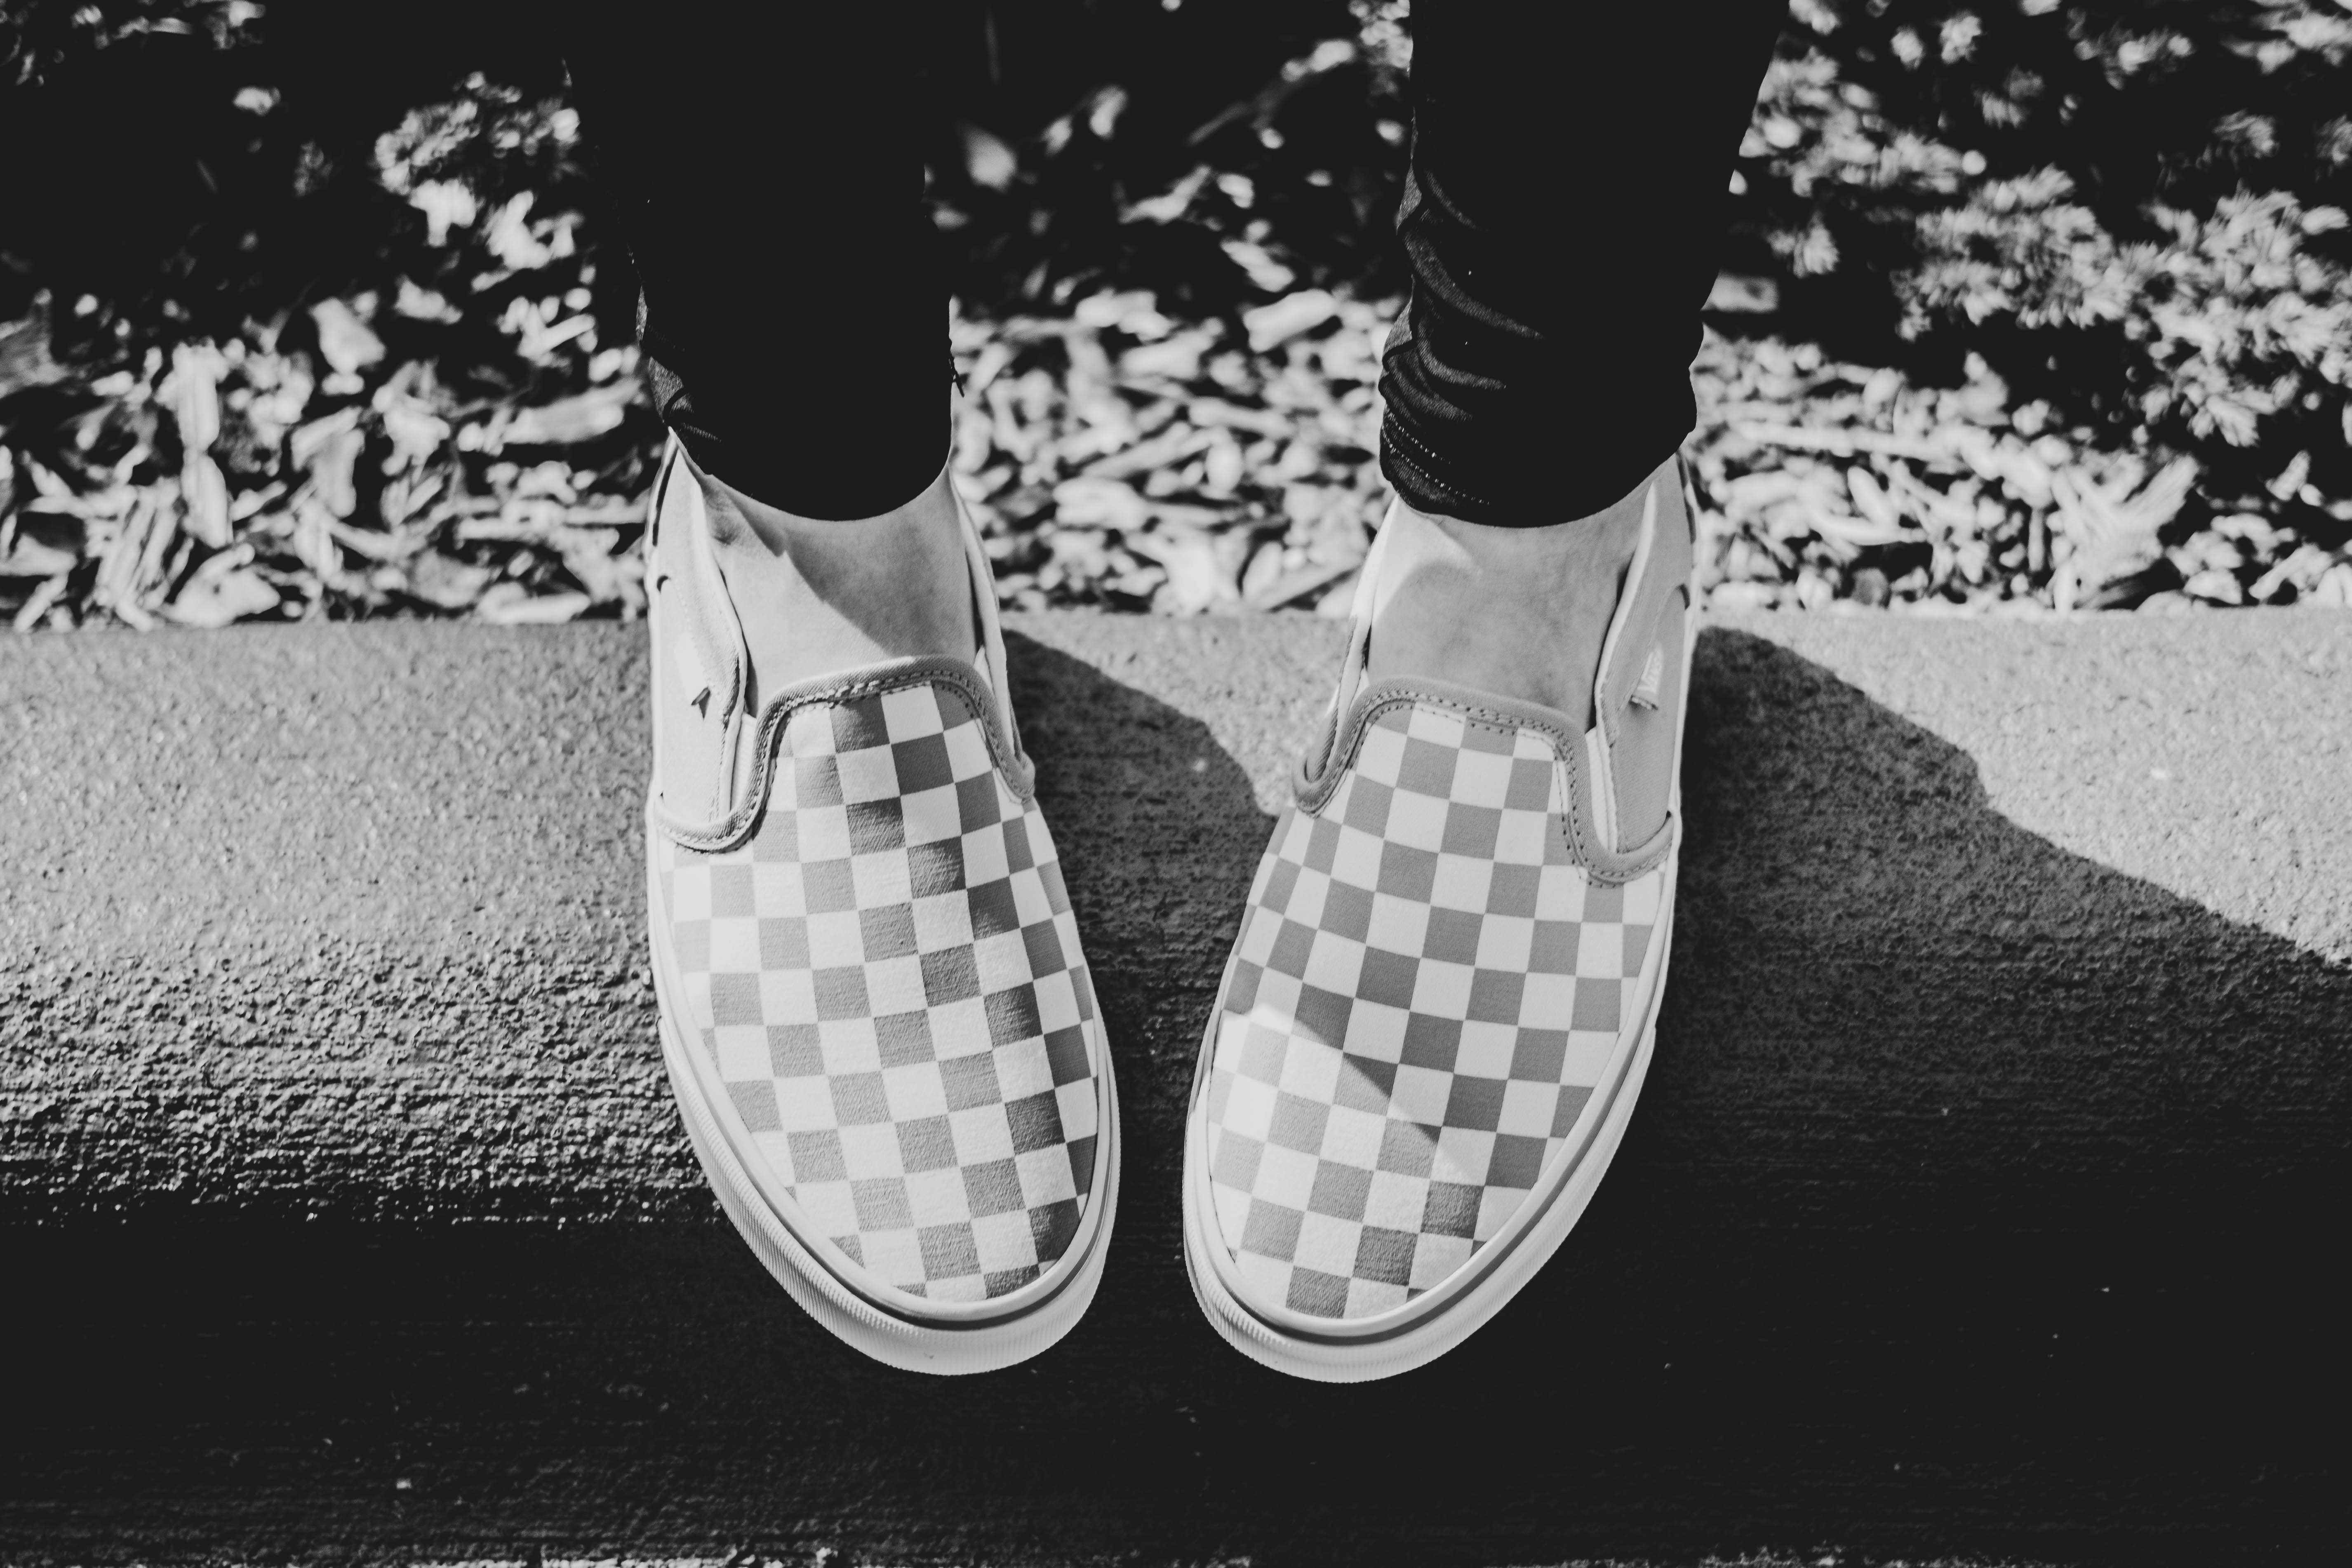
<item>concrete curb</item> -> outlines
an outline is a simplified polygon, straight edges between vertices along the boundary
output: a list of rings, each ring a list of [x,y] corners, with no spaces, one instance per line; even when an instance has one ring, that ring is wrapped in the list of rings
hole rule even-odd
[[[637,856],[644,660],[632,627],[497,630],[408,626],[25,639],[1,644],[0,1198],[17,1255],[63,1280],[47,1330],[94,1357],[164,1278],[213,1282],[226,1302],[178,1323],[268,1386],[228,1402],[275,1432],[318,1408],[278,1383],[259,1292],[310,1278],[374,1291],[404,1323],[450,1310],[506,1322],[483,1292],[661,1335],[580,1342],[692,1385],[726,1432],[694,1479],[642,1452],[561,1488],[495,1484],[498,1442],[561,1450],[579,1428],[499,1426],[457,1389],[395,1396],[339,1310],[302,1309],[345,1387],[430,1410],[473,1504],[393,1493],[292,1457],[269,1474],[299,1508],[206,1513],[236,1480],[122,1436],[63,1372],[35,1384],[0,1495],[0,1555],[107,1553],[101,1473],[151,1478],[139,1547],[306,1552],[350,1533],[446,1557],[526,1539],[580,1552],[773,1538],[1056,1561],[1166,1541],[1168,1552],[1534,1557],[1861,1541],[1889,1550],[2067,1554],[2112,1532],[2203,1551],[2266,1518],[2309,1522],[2342,1439],[2318,1415],[2347,1384],[2325,1277],[2344,1262],[2352,1077],[2352,616],[2254,614],[2021,623],[1828,616],[1718,618],[1698,649],[1683,906],[1655,1072],[1612,1181],[1548,1285],[1443,1367],[1349,1409],[1475,1423],[1466,1388],[1549,1364],[1619,1423],[1587,1457],[1627,1483],[1552,1490],[1517,1458],[1437,1466],[1503,1521],[1484,1534],[1428,1534],[1402,1468],[1374,1466],[1357,1510],[1285,1501],[1263,1467],[1340,1405],[1239,1366],[1193,1318],[1175,1255],[1176,1122],[1201,1019],[1293,751],[1334,667],[1337,627],[1312,620],[1015,619],[1016,692],[1121,1058],[1131,1195],[1095,1316],[1017,1398],[900,1388],[816,1344],[740,1274],[664,1091],[642,956]],[[1111,1451],[1145,1456],[1237,1510],[1223,1524],[1055,1437],[1066,1474],[1007,1478],[1003,1457],[899,1497],[888,1453],[988,1442],[1006,1402],[1046,1425],[1108,1397],[1136,1412]],[[750,1315],[768,1348],[746,1387],[785,1377],[844,1444],[781,1475],[770,1462],[803,1441],[689,1366],[669,1329],[729,1335]],[[1825,1402],[1827,1468],[1809,1469],[1759,1406],[1749,1435],[1669,1436],[1656,1411],[1737,1426],[1745,1398]],[[2007,1431],[1977,1400],[2049,1401],[2061,1365],[2090,1426],[1960,1453],[1927,1433]],[[409,1337],[494,1384],[520,1341]],[[1856,1457],[1898,1427],[1948,1470],[1934,1484]],[[1622,1349],[1606,1373],[1570,1370],[1549,1321]],[[729,1283],[654,1307],[635,1279],[716,1274]],[[165,1423],[226,1421],[187,1371]],[[1906,1380],[1945,1427],[1885,1411],[1886,1377]],[[2238,1446],[2212,1468],[2213,1422]]]
[[[596,1216],[701,1205],[653,1052],[635,832],[642,786],[641,648],[629,627],[509,632],[390,626],[204,637],[74,637],[0,647],[13,731],[0,775],[0,850],[16,889],[0,921],[0,1188],[20,1217],[195,1205],[349,1215]],[[2344,1091],[2295,1072],[2296,1039],[2352,1038],[2342,963],[2352,945],[2352,619],[2254,616],[2034,625],[1802,618],[1723,623],[1706,637],[1696,679],[1686,905],[1668,1027],[1684,1047],[1773,1069],[1739,1096],[1778,1098],[1869,1042],[2005,1098],[2105,1041],[2142,1069],[2112,1077],[2078,1109],[2101,1124],[2145,1108],[2152,1070],[2314,1112]],[[1141,1100],[1175,1094],[1295,744],[1324,693],[1335,634],[1307,618],[1234,622],[1049,617],[1016,626],[1022,708],[1125,1055],[1155,1063]]]

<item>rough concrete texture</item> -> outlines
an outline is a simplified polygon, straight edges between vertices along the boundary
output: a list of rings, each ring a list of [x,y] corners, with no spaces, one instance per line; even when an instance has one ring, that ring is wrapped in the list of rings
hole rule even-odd
[[[1024,1370],[947,1385],[866,1365],[802,1320],[717,1218],[667,1101],[641,946],[642,649],[629,628],[497,631],[410,626],[22,640],[0,646],[0,1213],[27,1346],[0,1436],[0,1555],[22,1560],[756,1552],[915,1561],[1492,1562],[1833,1547],[1859,1555],[2237,1561],[2339,1538],[2348,1362],[2339,1328],[2352,1184],[2352,616],[2255,614],[2030,623],[1844,617],[1718,619],[1699,644],[1682,904],[1656,1068],[1611,1183],[1546,1276],[1465,1351],[1393,1384],[1333,1390],[1283,1381],[1234,1356],[1197,1318],[1178,1260],[1174,1177],[1182,1089],[1239,901],[1338,647],[1330,623],[1040,617],[1015,623],[1014,681],[1118,1054],[1129,1190],[1102,1298],[1071,1342]]]

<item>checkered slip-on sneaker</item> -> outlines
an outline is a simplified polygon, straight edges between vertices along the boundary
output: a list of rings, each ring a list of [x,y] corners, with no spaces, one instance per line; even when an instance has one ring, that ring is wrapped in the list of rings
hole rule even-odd
[[[1096,1293],[1116,1205],[1118,1162],[1116,1098],[1107,1041],[1056,858],[1007,700],[1003,646],[987,562],[966,519],[984,668],[940,658],[905,658],[785,688],[743,712],[744,642],[710,546],[701,488],[674,445],[654,500],[651,613],[655,768],[646,817],[650,940],[664,1057],[690,1139],[723,1205],[756,1253],[798,1303],[834,1333],[878,1360],[907,1369],[957,1373],[1007,1366],[1042,1352],[1072,1328]]]
[[[1603,648],[1589,733],[1557,710],[1421,679],[1364,680],[1371,561],[1339,690],[1257,871],[1196,1068],[1184,1148],[1184,1237],[1189,1272],[1205,1314],[1223,1337],[1257,1361],[1299,1376],[1340,1383],[1388,1376],[1433,1360],[1493,1316],[1555,1251],[1584,1208],[1622,1137],[1651,1054],[1675,904],[1680,746],[1690,652],[1692,536],[1675,465],[1650,479],[1642,538]]]

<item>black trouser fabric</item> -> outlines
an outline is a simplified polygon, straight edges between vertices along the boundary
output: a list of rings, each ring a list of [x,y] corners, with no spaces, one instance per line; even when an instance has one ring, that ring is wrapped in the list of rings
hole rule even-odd
[[[1773,0],[1659,0],[1634,5],[1566,5],[1558,0],[1423,0],[1413,16],[1412,166],[1398,226],[1413,280],[1411,299],[1384,355],[1382,471],[1411,506],[1480,523],[1532,527],[1588,516],[1623,496],[1675,451],[1696,420],[1688,374],[1722,237],[1730,166],[1785,7]],[[593,0],[560,8],[585,121],[618,185],[646,300],[641,334],[660,412],[704,470],[785,511],[819,518],[871,517],[919,495],[942,466],[946,289],[923,200],[923,119],[907,31],[937,16],[938,0],[868,0],[835,6],[683,0],[656,9]]]
[[[1424,0],[1412,10],[1412,156],[1398,226],[1412,276],[1412,294],[1384,353],[1382,471],[1414,509],[1490,525],[1535,526],[1589,516],[1624,496],[1677,448],[1696,421],[1688,369],[1700,343],[1700,313],[1717,270],[1732,164],[1786,7],[1775,0],[1651,0],[1607,5],[1514,0]]]
[[[833,520],[875,516],[912,500],[939,475],[947,451],[949,370],[947,284],[924,198],[924,116],[907,27],[939,8],[900,0],[849,0],[825,5],[772,0],[670,0],[661,5],[578,0],[554,6],[586,132],[616,188],[642,289],[640,340],[656,406],[702,470],[793,514]]]

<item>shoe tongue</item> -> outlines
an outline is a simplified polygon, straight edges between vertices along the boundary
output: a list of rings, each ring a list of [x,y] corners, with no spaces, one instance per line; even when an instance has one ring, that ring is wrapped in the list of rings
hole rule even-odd
[[[1559,710],[1533,702],[1493,694],[1433,678],[1398,676],[1363,682],[1339,727],[1343,731],[1371,708],[1406,700],[1458,712],[1474,713],[1483,723],[1496,729],[1535,729],[1566,745],[1580,742],[1580,735],[1570,715]]]

